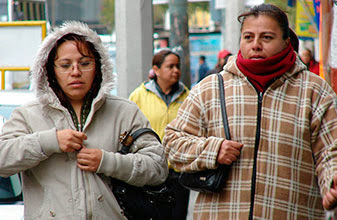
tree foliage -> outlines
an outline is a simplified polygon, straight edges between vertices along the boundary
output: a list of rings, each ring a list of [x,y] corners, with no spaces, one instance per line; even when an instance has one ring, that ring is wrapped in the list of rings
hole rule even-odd
[[[191,3],[192,2],[188,3],[188,13],[189,17],[198,9],[204,11],[209,11],[209,2],[195,2]]]
[[[156,5],[153,5],[153,21],[154,25],[163,25],[165,21],[165,15],[168,10],[169,6],[168,4],[160,4]],[[191,3],[192,2],[188,3],[188,7],[187,12],[189,17],[191,17],[192,13],[193,15],[197,9],[204,11],[209,11],[209,2],[195,2]]]
[[[115,0],[103,0],[102,2],[101,19],[100,19],[102,23],[106,26],[109,32],[111,33],[115,26]]]
[[[288,6],[288,0],[267,0],[264,2],[275,5],[282,9],[284,11],[285,11],[288,17],[289,23],[292,28],[294,28],[295,24],[296,14],[296,9],[297,8]],[[295,2],[294,0],[291,1]]]
[[[110,32],[114,29],[115,25],[115,0],[103,0],[102,2],[101,19],[100,19],[102,23],[106,26],[109,32]],[[153,24],[156,25],[163,25],[165,21],[165,15],[168,10],[168,4],[159,4],[157,5],[153,5]],[[188,13],[189,17],[198,9],[204,11],[209,11],[209,2],[195,2],[191,3],[188,3]]]
[[[156,25],[163,25],[165,21],[165,15],[168,9],[168,4],[159,4],[157,5],[153,5],[153,24]]]

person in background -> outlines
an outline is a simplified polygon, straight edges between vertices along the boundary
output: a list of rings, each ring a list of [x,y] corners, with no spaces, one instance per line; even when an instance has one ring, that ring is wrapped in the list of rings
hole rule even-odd
[[[57,28],[45,38],[38,51],[31,70],[34,91],[36,96],[36,100],[17,108],[13,111],[9,120],[3,125],[0,137],[0,176],[7,177],[17,173],[22,172],[24,200],[24,220],[49,219],[121,219],[126,219],[109,186],[113,177],[137,186],[147,185],[156,185],[164,182],[168,174],[167,162],[162,146],[153,135],[146,134],[139,137],[131,148],[132,154],[122,155],[116,152],[120,149],[119,136],[126,131],[131,132],[139,128],[150,127],[149,122],[134,103],[128,100],[111,95],[110,91],[113,87],[112,65],[109,56],[98,35],[85,24],[80,22],[70,21]]]
[[[151,68],[149,71],[148,76],[148,80],[151,80],[155,78],[156,76],[153,69]]]
[[[199,76],[198,82],[199,82],[206,76],[209,69],[209,68],[206,62],[206,57],[203,55],[202,54],[199,58],[199,64],[198,75],[199,73],[198,78]]]
[[[173,51],[165,49],[158,52],[153,56],[152,67],[155,73],[155,78],[147,82],[143,83],[130,94],[129,99],[137,104],[138,106],[150,122],[152,128],[157,132],[161,139],[163,138],[166,125],[174,119],[181,104],[187,96],[189,92],[188,88],[183,83],[179,81],[181,76],[180,63],[180,56]],[[189,195],[189,191],[181,186],[177,181],[178,172],[172,169],[170,169],[169,179],[176,193],[176,205],[172,214],[172,220],[181,220],[186,219]]]
[[[224,49],[219,51],[217,57],[218,59],[215,67],[207,72],[207,76],[208,75],[215,73],[218,73],[222,71],[224,66],[227,62],[228,59],[232,54],[227,50]]]
[[[154,131],[163,139],[165,126],[174,119],[181,104],[187,96],[189,92],[188,88],[180,81],[181,74],[180,65],[180,59],[179,55],[172,51],[167,49],[165,49],[158,52],[153,56],[152,63],[152,68],[154,75],[152,79],[143,83],[130,94],[129,99],[137,104],[140,109],[148,119]]]
[[[319,75],[319,63],[315,60],[311,50],[308,48],[306,48],[301,52],[300,57],[304,64],[307,66],[308,70],[318,75]]]
[[[241,24],[240,50],[237,55],[231,57],[221,73],[224,83],[226,106],[231,140],[226,140],[224,132],[220,107],[218,79],[215,74],[206,78],[194,87],[178,111],[177,118],[166,127],[163,143],[170,165],[184,172],[192,172],[217,168],[220,163],[229,166],[225,186],[220,193],[199,193],[194,210],[194,219],[204,220],[226,219],[325,219],[326,209],[333,209],[337,203],[337,96],[329,84],[320,77],[308,70],[294,50],[291,42],[298,41],[296,35],[291,33],[287,16],[282,10],[271,4],[260,4],[237,17]]]

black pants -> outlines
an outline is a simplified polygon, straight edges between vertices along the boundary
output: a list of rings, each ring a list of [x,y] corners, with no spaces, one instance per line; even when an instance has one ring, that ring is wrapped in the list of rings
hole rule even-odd
[[[174,171],[173,169],[168,170],[170,171],[168,179],[169,183],[169,187],[175,192],[176,203],[174,208],[173,208],[171,220],[186,220],[188,208],[189,200],[189,190],[185,188],[179,184],[178,179],[179,173]]]

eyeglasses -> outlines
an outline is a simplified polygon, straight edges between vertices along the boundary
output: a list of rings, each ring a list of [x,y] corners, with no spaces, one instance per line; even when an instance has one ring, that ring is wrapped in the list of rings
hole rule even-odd
[[[95,62],[92,60],[89,60],[85,61],[81,61],[77,63],[77,67],[80,72],[84,72],[91,71],[95,68]],[[58,70],[59,73],[69,74],[70,73],[74,70],[74,64],[72,63],[67,62],[67,63],[54,64],[54,65]]]

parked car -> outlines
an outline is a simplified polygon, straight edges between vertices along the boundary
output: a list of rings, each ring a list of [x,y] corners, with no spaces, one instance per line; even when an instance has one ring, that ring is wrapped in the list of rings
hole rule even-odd
[[[15,108],[25,103],[34,99],[34,95],[32,91],[28,90],[0,90],[0,116],[2,116],[6,119],[9,119],[11,113],[14,109]],[[2,128],[2,123],[1,126]]]
[[[21,183],[20,174],[16,174],[7,178],[3,177],[0,177],[0,219],[9,220],[24,220],[24,210],[23,197]],[[28,90],[2,90],[0,93],[0,131],[2,127],[6,120],[8,120],[12,111],[17,107],[34,98],[34,96],[32,92]]]
[[[18,173],[14,175],[7,178],[1,177],[0,178],[0,219],[17,220],[23,220],[24,218],[24,208],[22,194],[21,181]]]

